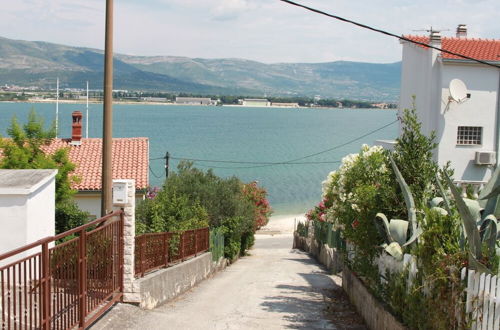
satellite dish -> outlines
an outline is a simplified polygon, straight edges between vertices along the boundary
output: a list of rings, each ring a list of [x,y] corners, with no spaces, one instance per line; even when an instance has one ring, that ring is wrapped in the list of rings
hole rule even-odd
[[[449,85],[450,99],[456,102],[461,102],[467,98],[467,88],[463,81],[459,79],[452,79]]]

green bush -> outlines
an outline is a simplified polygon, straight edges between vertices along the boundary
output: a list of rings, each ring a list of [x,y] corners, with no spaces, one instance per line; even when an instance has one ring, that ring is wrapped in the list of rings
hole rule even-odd
[[[178,172],[171,174],[155,197],[141,202],[137,207],[137,233],[192,229],[208,225],[212,228],[221,227],[224,233],[224,240],[225,244],[224,253],[227,258],[233,259],[239,255],[244,255],[254,242],[254,235],[257,221],[262,221],[262,212],[256,209],[262,206],[244,194],[244,183],[235,177],[221,178],[215,175],[211,170],[203,171],[193,167],[190,162],[181,162],[178,167]]]
[[[136,220],[136,232],[139,234],[150,232],[174,232],[200,228],[208,226],[208,214],[204,208],[196,202],[192,203],[188,198],[188,196],[179,194],[171,190],[165,189],[158,192],[154,199],[147,199],[137,205]]]
[[[65,201],[57,204],[55,214],[55,224],[56,234],[64,232],[87,223],[90,215],[88,212],[83,211],[79,209],[75,202],[71,201]]]

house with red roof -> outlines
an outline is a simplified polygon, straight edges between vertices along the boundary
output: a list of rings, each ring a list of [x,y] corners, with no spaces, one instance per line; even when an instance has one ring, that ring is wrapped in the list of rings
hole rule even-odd
[[[455,170],[455,177],[458,181],[474,183],[478,186],[490,177],[494,166],[498,165],[498,156],[500,141],[500,110],[499,105],[500,69],[425,46],[402,40],[402,69],[400,99],[400,109],[412,108],[414,95],[416,108],[424,133],[429,134],[435,130],[438,144],[434,156],[437,162],[442,165],[449,161]],[[442,37],[438,31],[433,31],[427,36],[405,36],[406,38],[452,52],[457,53],[500,66],[500,40],[467,38],[467,26],[460,24],[454,37]]]
[[[73,112],[72,138],[54,139],[50,145],[44,148],[46,152],[52,153],[59,149],[64,148],[68,149],[69,160],[77,166],[73,174],[77,176],[79,180],[72,185],[72,188],[77,190],[75,200],[81,209],[90,213],[92,217],[100,217],[101,193],[102,187],[101,183],[102,171],[102,138],[81,138],[81,122],[82,114],[78,111]],[[144,199],[149,183],[149,140],[145,137],[136,137],[134,138],[113,138],[112,143],[112,175],[113,179],[134,179],[136,187],[136,200],[140,200]]]

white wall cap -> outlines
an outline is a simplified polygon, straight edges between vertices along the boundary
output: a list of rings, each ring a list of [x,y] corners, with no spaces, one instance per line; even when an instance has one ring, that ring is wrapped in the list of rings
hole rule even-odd
[[[55,169],[0,169],[0,195],[27,195],[32,193],[51,180],[54,179],[58,171]]]

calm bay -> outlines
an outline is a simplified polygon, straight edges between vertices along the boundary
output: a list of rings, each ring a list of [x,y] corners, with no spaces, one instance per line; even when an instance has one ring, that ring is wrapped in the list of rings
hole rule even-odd
[[[159,158],[164,157],[167,151],[175,158],[184,158],[254,162],[285,162],[339,146],[392,122],[396,119],[396,110],[353,109],[265,108],[128,104],[114,104],[113,137],[148,137],[150,141],[150,186],[160,186],[164,179],[164,160]],[[354,142],[324,153],[297,161],[305,164],[260,165],[224,163],[196,162],[194,166],[205,169],[213,166],[216,174],[222,176],[239,176],[244,182],[257,181],[268,190],[270,202],[277,214],[294,214],[306,211],[319,201],[321,194],[321,183],[329,172],[339,167],[338,161],[347,154],[357,152],[363,143],[371,144],[378,139],[392,139],[397,136],[398,126],[394,124]],[[15,114],[21,123],[26,121],[29,112],[32,108],[50,124],[55,118],[55,103],[0,103],[0,134],[6,137],[6,130]],[[71,111],[80,110],[85,114],[85,105],[61,103],[59,107],[59,137],[67,138],[71,136]],[[89,109],[89,137],[102,137],[102,104],[90,104]],[[171,159],[171,168],[176,169],[178,159]]]

